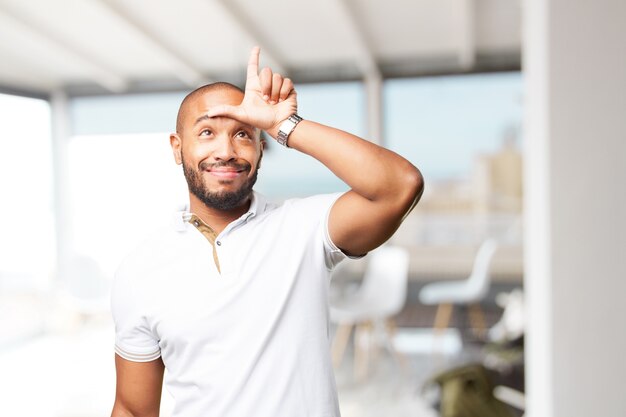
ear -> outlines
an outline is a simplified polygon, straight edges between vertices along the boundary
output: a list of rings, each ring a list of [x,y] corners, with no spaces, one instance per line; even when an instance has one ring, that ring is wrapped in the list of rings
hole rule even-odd
[[[170,133],[170,143],[175,161],[177,165],[181,165],[182,163],[182,141],[179,135],[177,134],[172,133],[171,135]]]
[[[260,169],[263,155],[266,145],[267,142],[265,140],[263,136],[261,136],[260,142],[259,147],[260,145],[260,153],[259,158],[257,164],[257,169]]]

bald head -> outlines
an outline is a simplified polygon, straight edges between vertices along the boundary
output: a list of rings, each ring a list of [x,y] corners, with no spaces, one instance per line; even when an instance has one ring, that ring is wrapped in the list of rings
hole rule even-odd
[[[184,127],[184,121],[188,113],[190,104],[196,99],[206,94],[228,90],[237,91],[244,94],[244,91],[240,88],[232,84],[225,82],[217,82],[205,85],[198,88],[189,93],[182,101],[178,112],[176,124],[176,133],[181,134]]]

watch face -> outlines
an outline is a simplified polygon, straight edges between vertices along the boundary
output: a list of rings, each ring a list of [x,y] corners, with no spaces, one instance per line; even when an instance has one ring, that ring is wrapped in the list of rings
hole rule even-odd
[[[284,134],[289,134],[293,129],[295,127],[295,123],[294,122],[290,120],[286,120],[286,121],[282,123],[279,129],[280,131],[286,133]]]

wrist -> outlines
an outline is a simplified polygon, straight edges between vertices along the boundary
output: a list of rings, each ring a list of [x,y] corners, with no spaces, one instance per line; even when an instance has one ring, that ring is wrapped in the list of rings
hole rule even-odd
[[[293,114],[273,128],[273,132],[267,132],[275,138],[277,142],[286,147],[288,147],[288,141],[289,137],[294,130],[297,126],[303,119],[297,113],[293,113]]]

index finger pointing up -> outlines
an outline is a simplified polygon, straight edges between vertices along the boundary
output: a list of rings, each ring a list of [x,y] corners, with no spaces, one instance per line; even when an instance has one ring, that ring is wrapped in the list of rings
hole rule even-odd
[[[256,46],[251,50],[250,57],[248,62],[247,71],[247,78],[258,76],[258,70],[260,50],[260,47]]]

